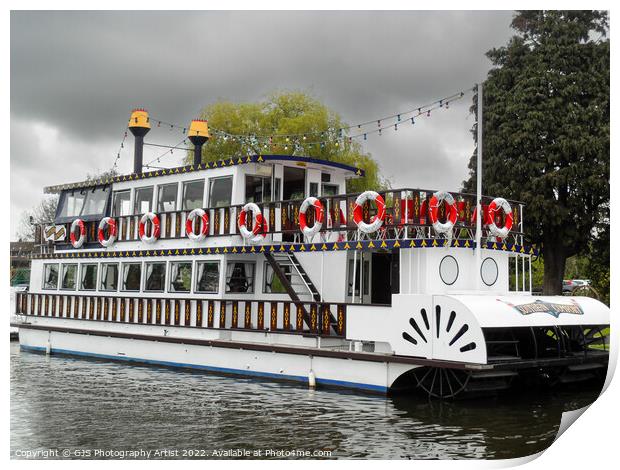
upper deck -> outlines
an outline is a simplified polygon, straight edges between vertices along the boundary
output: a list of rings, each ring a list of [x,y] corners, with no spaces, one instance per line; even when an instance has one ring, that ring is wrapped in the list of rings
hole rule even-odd
[[[81,253],[95,251],[156,250],[229,247],[245,245],[237,221],[241,209],[246,202],[257,203],[266,221],[263,244],[359,241],[358,228],[354,220],[355,194],[346,194],[346,179],[363,176],[363,170],[337,162],[287,155],[255,155],[241,158],[119,176],[102,180],[46,187],[46,192],[61,193],[53,229],[50,224],[39,229],[40,243],[48,242],[56,253],[76,251],[69,241],[70,224],[79,217],[85,224],[85,241],[79,249]],[[362,240],[385,240],[408,239],[433,241],[446,239],[472,247],[475,231],[475,194],[451,192],[459,211],[451,233],[437,234],[433,229],[429,211],[433,190],[404,188],[379,191],[386,203],[386,215],[382,228],[373,234],[363,234]],[[304,199],[311,196],[320,198],[327,215],[321,231],[311,240],[304,236],[299,227],[299,210]],[[196,208],[203,208],[208,215],[209,223],[207,237],[199,243],[188,238],[186,231],[187,215]],[[510,200],[514,227],[501,245],[509,249],[523,246],[523,204]],[[161,224],[160,236],[155,243],[146,243],[140,239],[140,220],[147,211],[157,214]],[[108,248],[103,247],[98,240],[98,226],[104,216],[116,219],[118,232],[116,243]],[[376,214],[376,206],[368,201],[364,206],[363,215],[366,222]],[[447,214],[443,204],[438,211],[439,219],[445,221]],[[484,196],[481,204],[486,208],[494,198]],[[307,218],[309,226],[313,223],[314,213],[308,210]],[[488,230],[483,226],[483,236],[489,238]]]

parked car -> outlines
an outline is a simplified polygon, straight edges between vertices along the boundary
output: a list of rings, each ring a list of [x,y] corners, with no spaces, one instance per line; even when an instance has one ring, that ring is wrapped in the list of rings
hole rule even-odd
[[[590,280],[578,279],[574,279],[572,280],[563,280],[563,293],[572,293],[574,289],[579,287],[584,286],[590,285],[591,281]]]

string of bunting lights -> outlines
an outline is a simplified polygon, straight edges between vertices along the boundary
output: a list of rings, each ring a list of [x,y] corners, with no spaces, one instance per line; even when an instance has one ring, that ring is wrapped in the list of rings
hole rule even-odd
[[[374,135],[382,136],[386,130],[398,131],[399,127],[415,125],[416,119],[422,117],[431,117],[433,111],[440,109],[449,109],[450,104],[464,97],[466,92],[473,89],[468,88],[444,97],[427,104],[379,118],[344,127],[294,134],[236,134],[215,128],[210,128],[211,138],[240,144],[248,154],[258,153],[262,150],[275,150],[281,148],[285,151],[293,150],[293,154],[300,151],[305,151],[309,147],[316,149],[323,149],[328,145],[332,145],[337,148],[342,145],[352,144],[353,139],[367,141],[369,136]],[[187,143],[186,137],[174,146],[150,143],[144,145],[168,148],[165,152],[144,165],[147,168],[161,168],[151,164],[160,162],[162,158],[176,150],[190,151],[193,149],[181,147]],[[171,131],[176,129],[186,136],[189,127],[168,122],[154,117],[150,117],[150,122],[159,128],[164,127]],[[115,168],[127,137],[126,130],[114,164]],[[373,128],[368,129],[372,124]]]

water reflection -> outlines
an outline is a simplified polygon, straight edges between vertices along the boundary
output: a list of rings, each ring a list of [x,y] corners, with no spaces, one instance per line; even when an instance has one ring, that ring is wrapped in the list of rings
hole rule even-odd
[[[532,454],[546,448],[555,438],[562,411],[580,408],[592,402],[599,393],[592,385],[586,389],[559,392],[513,393],[496,398],[451,402],[430,401],[419,397],[398,397],[388,398],[322,390],[312,391],[302,387],[279,383],[109,362],[36,354],[19,350],[17,343],[11,343],[11,451],[55,448],[62,449],[206,449],[208,457],[213,449],[331,450],[333,458],[431,458],[510,458]]]

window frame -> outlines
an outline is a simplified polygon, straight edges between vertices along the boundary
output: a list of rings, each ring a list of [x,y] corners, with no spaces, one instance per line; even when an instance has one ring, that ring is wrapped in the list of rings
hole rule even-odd
[[[166,293],[167,277],[167,261],[145,261],[143,264],[143,268],[144,276],[141,276],[141,292],[148,293]],[[164,264],[162,290],[147,289],[148,275],[148,265],[154,265],[158,264]]]
[[[234,188],[234,175],[227,175],[225,176],[215,177],[209,178],[208,199],[208,206],[212,208],[217,208],[228,207],[232,205],[233,192]],[[231,182],[230,200],[228,205],[215,206],[212,200],[212,192],[213,184],[218,181],[230,178]]]
[[[131,189],[120,190],[112,191],[112,195],[111,208],[112,217],[123,217],[132,215],[132,193]],[[116,194],[129,193],[129,213],[125,214],[117,214],[115,210]]]
[[[74,291],[77,289],[78,285],[79,263],[63,263],[61,265],[62,269],[58,272],[62,273],[59,276],[59,286],[58,286],[60,290],[69,291]],[[67,287],[63,287],[64,282],[65,270],[71,266],[75,266],[76,272],[75,270],[74,286],[73,288]]]
[[[79,276],[79,291],[87,291],[89,292],[97,290],[99,278],[99,263],[80,263]],[[95,266],[96,272],[94,286],[95,287],[91,289],[87,289],[83,287],[83,270],[88,266]]]
[[[222,263],[221,260],[201,260],[195,262],[194,277],[193,286],[193,292],[199,294],[219,294],[221,286],[221,277],[222,272],[221,267]],[[199,264],[213,264],[217,265],[218,273],[218,280],[216,286],[216,291],[207,291],[199,290],[198,287],[199,278],[198,276],[199,268]]]
[[[245,203],[249,202],[248,200],[247,187],[247,181],[248,177],[255,178],[259,178],[261,181],[261,201],[251,201],[257,204],[267,204],[272,202],[271,199],[274,192],[272,187],[273,183],[273,179],[272,175],[267,175],[245,173],[244,178],[244,199]],[[267,183],[269,186],[269,191],[266,195],[265,190],[265,186]]]
[[[60,278],[60,271],[59,264],[61,263],[44,263],[43,266],[42,288],[42,290],[58,290],[58,286]],[[45,287],[46,283],[46,268],[49,266],[56,266],[57,272],[56,284],[55,287]]]
[[[102,262],[101,266],[98,284],[98,290],[102,292],[119,292],[119,280],[121,272],[120,269],[120,263],[116,262]],[[104,266],[115,265],[117,266],[116,285],[116,289],[103,289],[103,278]]]
[[[182,261],[168,261],[168,273],[167,280],[166,284],[167,292],[175,294],[177,293],[184,294],[191,293],[193,284],[194,272],[194,264],[192,260],[186,260]],[[190,264],[190,282],[189,289],[185,291],[175,290],[172,289],[172,270],[174,264]]]
[[[143,279],[142,281],[143,275],[142,277],[143,271],[143,262],[125,262],[121,264],[121,269],[119,273],[120,278],[119,279],[120,287],[119,292],[139,292],[142,285]],[[124,274],[125,266],[136,265],[140,266],[140,279],[138,289],[126,289],[125,286]]]
[[[157,185],[157,191],[156,206],[158,214],[178,211],[179,205],[179,193],[178,195],[179,187],[179,182],[165,183]],[[164,210],[162,207],[160,210],[161,196],[161,192],[165,187],[169,187],[171,186],[175,186],[175,191],[174,210]]]
[[[138,215],[146,213],[141,211],[137,212],[137,207],[136,207],[138,200],[137,196],[139,191],[144,190],[151,189],[152,193],[151,194],[150,205],[149,203],[150,208],[148,212],[152,212],[153,208],[153,200],[155,193],[155,188],[154,184],[149,186],[145,186],[141,187],[133,188],[133,207],[134,215]]]
[[[195,183],[202,182],[203,186],[202,193],[202,197],[200,201],[200,205],[199,208],[203,208],[205,204],[205,196],[206,178],[196,179],[181,182],[180,210],[185,211],[190,211],[194,209],[185,208],[185,198],[186,186],[190,184]]]
[[[256,286],[256,261],[234,260],[230,260],[226,262],[226,270],[224,274],[224,293],[229,294],[246,295],[251,294],[251,295],[255,294]],[[252,275],[251,290],[242,292],[229,291],[228,267],[231,264],[241,264],[252,265]],[[231,273],[231,280],[232,278],[232,271]]]
[[[267,291],[267,274],[269,269],[271,269],[273,273],[273,277],[272,282],[273,284],[273,279],[278,278],[275,272],[269,263],[267,262],[264,263],[263,278],[262,282],[263,286],[262,294],[272,295],[287,295],[286,289],[282,292]],[[292,277],[293,275],[291,267],[289,265],[289,273],[283,273],[287,276]],[[289,282],[292,280],[289,278]]]

